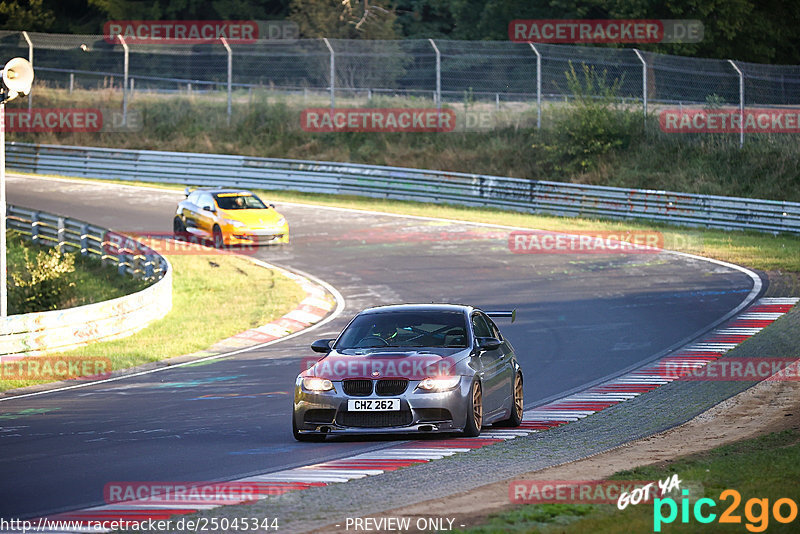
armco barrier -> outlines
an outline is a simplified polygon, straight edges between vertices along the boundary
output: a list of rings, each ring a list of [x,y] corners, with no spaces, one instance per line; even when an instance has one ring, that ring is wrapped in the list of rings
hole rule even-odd
[[[7,165],[15,170],[43,174],[198,185],[217,185],[355,195],[419,201],[495,207],[555,215],[650,220],[676,224],[726,229],[747,229],[777,233],[782,232],[800,233],[800,203],[573,184],[473,174],[366,165],[239,156],[12,143],[7,146]]]
[[[169,313],[172,306],[172,271],[166,259],[158,254],[130,255],[106,243],[107,230],[81,221],[15,206],[8,206],[8,227],[30,237],[34,241],[66,251],[76,251],[101,258],[103,262],[116,264],[120,272],[157,281],[139,292],[110,300],[67,309],[7,316],[0,332],[0,356],[36,356],[49,352],[71,349],[92,341],[115,339],[132,333]]]

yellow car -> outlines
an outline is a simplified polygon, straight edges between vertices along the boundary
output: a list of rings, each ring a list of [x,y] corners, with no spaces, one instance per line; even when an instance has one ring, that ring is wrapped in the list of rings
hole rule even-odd
[[[289,242],[289,228],[285,217],[275,210],[273,204],[265,204],[260,198],[250,191],[226,188],[200,188],[190,192],[188,186],[185,191],[186,198],[178,204],[173,228],[176,235],[190,235],[212,240],[215,247],[220,248],[227,245],[249,245],[284,244]]]

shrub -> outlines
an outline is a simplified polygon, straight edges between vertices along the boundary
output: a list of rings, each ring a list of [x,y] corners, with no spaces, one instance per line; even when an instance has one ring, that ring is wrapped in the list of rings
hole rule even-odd
[[[59,308],[65,302],[74,297],[76,285],[69,275],[75,271],[75,255],[62,254],[56,249],[40,250],[33,257],[31,249],[24,247],[21,252],[21,261],[23,269],[9,271],[10,278],[8,287],[9,297],[10,313],[15,314],[52,310]]]

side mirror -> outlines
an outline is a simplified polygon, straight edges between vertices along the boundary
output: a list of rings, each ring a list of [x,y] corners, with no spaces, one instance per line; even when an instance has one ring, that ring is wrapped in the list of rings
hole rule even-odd
[[[490,351],[495,350],[501,347],[502,343],[499,339],[492,337],[480,337],[476,339],[478,348],[484,351]]]
[[[335,340],[331,339],[322,339],[314,341],[311,345],[311,349],[315,352],[328,354],[331,350],[331,343]]]
[[[204,206],[202,208],[204,211],[213,212],[211,213],[215,212],[215,208],[212,206]]]
[[[268,204],[269,208],[273,208],[273,209],[275,208],[275,204],[271,203]]]

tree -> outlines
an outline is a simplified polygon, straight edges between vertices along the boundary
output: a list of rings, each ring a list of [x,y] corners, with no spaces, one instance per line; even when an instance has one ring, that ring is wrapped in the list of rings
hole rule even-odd
[[[0,4],[0,25],[3,29],[37,31],[46,31],[52,28],[55,18],[53,11],[49,9],[44,5],[43,0],[3,0]]]
[[[291,0],[289,18],[298,24],[301,37],[310,38],[371,39],[397,39],[398,35],[395,29],[396,14],[385,1],[375,0]]]

